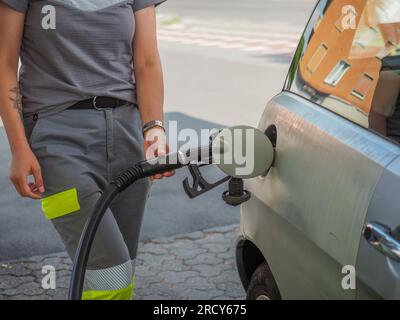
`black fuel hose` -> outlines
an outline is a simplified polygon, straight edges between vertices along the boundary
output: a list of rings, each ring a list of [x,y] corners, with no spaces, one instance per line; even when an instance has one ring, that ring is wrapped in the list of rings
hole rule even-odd
[[[133,166],[125,171],[119,176],[111,182],[110,186],[104,191],[95,206],[93,213],[85,224],[80,241],[77,248],[70,282],[69,299],[72,300],[80,300],[82,296],[85,273],[90,251],[99,225],[106,211],[116,196],[138,180],[149,177],[153,175],[181,168],[184,165],[180,163],[173,164],[169,164],[168,155],[164,165],[162,164],[149,161],[144,161]]]
[[[171,154],[157,158],[140,162],[125,171],[112,181],[107,189],[102,194],[95,206],[92,214],[87,221],[85,225],[76,251],[70,283],[69,300],[80,300],[82,296],[85,273],[90,252],[98,227],[105,213],[116,196],[138,180],[180,168],[193,162],[207,164],[212,164],[212,141],[215,136],[211,136],[209,144],[207,145]]]
[[[69,300],[80,300],[82,295],[85,274],[88,258],[90,253],[90,249],[92,246],[93,240],[99,225],[106,211],[115,197],[119,192],[117,186],[112,184],[107,189],[102,195],[96,205],[94,213],[88,221],[83,230],[82,237],[79,243],[72,272],[70,283]]]

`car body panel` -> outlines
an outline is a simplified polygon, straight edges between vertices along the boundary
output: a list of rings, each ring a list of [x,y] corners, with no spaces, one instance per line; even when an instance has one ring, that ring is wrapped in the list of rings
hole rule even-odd
[[[250,239],[262,252],[270,266],[283,298],[293,299],[300,298],[355,298],[355,292],[341,289],[342,265],[356,265],[361,233],[372,196],[376,185],[383,171],[399,154],[399,148],[390,142],[305,99],[287,91],[283,91],[268,104],[258,126],[262,131],[272,124],[277,127],[276,161],[266,178],[256,178],[247,182],[246,186],[253,195],[253,199],[242,207],[242,230],[246,238]]]
[[[355,291],[343,291],[340,285],[342,276],[340,272],[341,268],[339,264],[311,241],[300,231],[281,216],[268,207],[255,196],[253,199],[242,206],[241,217],[241,232],[247,240],[257,245],[269,265],[280,292],[282,299],[330,299],[334,298],[349,299],[355,299]]]
[[[359,280],[357,287],[359,288],[358,292],[359,298],[373,298],[377,296],[387,299],[400,299],[400,263],[395,261],[384,255],[368,244],[366,240],[363,238],[360,245],[359,254],[356,268]],[[376,222],[384,224],[393,230],[399,227],[400,203],[399,191],[400,181],[400,157],[397,157],[384,171],[378,183],[367,214],[366,222]]]

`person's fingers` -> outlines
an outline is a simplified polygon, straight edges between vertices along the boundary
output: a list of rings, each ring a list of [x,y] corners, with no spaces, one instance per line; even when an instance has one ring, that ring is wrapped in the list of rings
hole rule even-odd
[[[31,191],[28,185],[25,184],[23,187],[23,196],[26,197],[36,200],[38,200],[42,198],[40,193],[38,192]]]
[[[22,191],[20,187],[19,186],[18,182],[16,181],[17,180],[13,181],[13,184],[15,189],[20,196],[22,196]]]
[[[22,192],[22,196],[24,197],[28,197],[34,199],[39,199],[41,198],[40,193],[31,190],[31,189],[26,181],[25,182],[21,181],[19,184],[20,188]]]
[[[167,154],[167,145],[166,141],[165,136],[159,136],[157,139],[157,152],[158,156],[162,156]]]
[[[169,151],[169,146],[166,142],[165,138],[164,138],[160,136],[155,139],[155,143],[151,145],[146,145],[145,143],[145,150],[146,148],[148,152],[151,147],[155,148],[154,149],[156,158],[157,157],[161,157],[166,155]],[[164,178],[173,176],[175,173],[175,171],[170,171],[161,174],[157,174],[150,177],[151,182],[152,181],[156,180],[160,180]],[[150,158],[147,155],[146,158]]]
[[[38,192],[37,188],[35,184],[36,183],[31,182],[29,183],[28,184],[28,185],[32,192]]]
[[[165,155],[166,155],[166,149],[165,144],[161,143],[158,143],[156,153],[157,157],[161,157]],[[153,175],[153,180],[161,180],[163,178],[163,174],[155,174],[157,175]]]
[[[41,173],[41,169],[39,165],[36,166],[32,168],[32,173],[34,177],[35,183],[37,190],[41,193],[45,192],[42,175]]]
[[[166,172],[162,175],[167,178],[170,177],[171,177],[175,175],[175,171],[170,171]]]
[[[18,194],[22,196],[22,192],[19,186],[17,177],[13,175],[9,177],[11,178],[10,179],[16,190]]]
[[[162,180],[163,178],[167,178],[171,177],[175,175],[175,171],[170,171],[166,172],[162,174],[158,174],[151,177],[151,180]]]
[[[17,182],[18,188],[20,191],[20,195],[24,197],[28,197],[34,199],[39,199],[41,198],[40,194],[33,192],[29,186],[29,185],[27,182],[27,178],[24,176],[19,176]]]
[[[24,196],[22,197],[26,197],[33,191],[31,191],[29,186],[26,181],[26,176],[23,174],[16,174],[11,177],[11,181],[12,181],[15,188],[19,195]]]
[[[167,153],[165,146],[162,146],[162,145],[158,147],[157,150],[157,156],[160,157],[165,156]]]
[[[31,191],[36,194],[41,195],[41,193],[37,188],[35,184],[36,183],[29,183],[28,185]]]

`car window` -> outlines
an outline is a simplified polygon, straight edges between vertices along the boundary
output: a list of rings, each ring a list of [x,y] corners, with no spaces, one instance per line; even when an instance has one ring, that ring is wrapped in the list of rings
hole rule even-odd
[[[303,35],[293,61],[287,80],[286,89],[291,91],[327,108],[358,124],[371,129],[395,141],[400,143],[400,0],[328,0],[320,1]]]

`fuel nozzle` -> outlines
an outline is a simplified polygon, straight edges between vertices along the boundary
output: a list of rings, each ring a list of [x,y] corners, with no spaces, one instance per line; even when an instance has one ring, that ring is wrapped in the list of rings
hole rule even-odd
[[[229,205],[233,206],[237,206],[249,200],[251,196],[251,193],[246,190],[244,190],[244,186],[243,179],[239,178],[236,178],[232,177],[229,181],[228,187],[229,189],[228,191],[224,192],[222,196],[224,201]]]
[[[238,126],[221,130],[217,135],[210,137],[210,145],[196,150],[179,151],[179,160],[182,165],[188,165],[193,182],[190,185],[188,177],[183,182],[184,189],[190,198],[195,198],[215,188],[224,182],[229,181],[229,190],[223,194],[223,199],[228,205],[237,206],[249,200],[251,196],[250,192],[244,190],[243,179],[250,179],[265,174],[269,169],[273,163],[275,151],[271,141],[262,131],[246,126]],[[210,183],[205,180],[199,169],[204,163],[209,164],[214,163],[226,176],[215,183]]]

